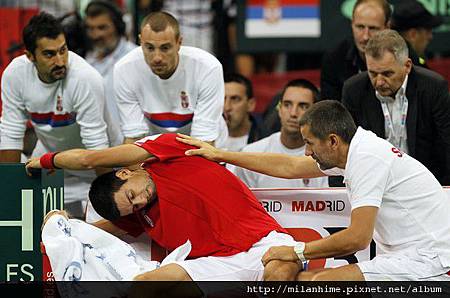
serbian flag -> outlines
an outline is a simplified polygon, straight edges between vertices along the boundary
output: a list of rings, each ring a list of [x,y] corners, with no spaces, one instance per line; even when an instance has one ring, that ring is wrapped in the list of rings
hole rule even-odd
[[[320,37],[321,32],[320,11],[320,0],[247,0],[246,13],[245,33],[248,38],[281,38],[304,37]]]

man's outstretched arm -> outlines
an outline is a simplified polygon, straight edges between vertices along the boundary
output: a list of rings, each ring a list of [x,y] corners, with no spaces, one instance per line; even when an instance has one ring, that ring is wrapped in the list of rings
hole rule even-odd
[[[142,148],[132,144],[126,144],[110,148],[99,150],[73,149],[57,153],[53,159],[53,164],[58,168],[74,170],[86,170],[104,167],[102,168],[124,167],[133,165],[144,161],[154,156]],[[27,162],[26,167],[27,171],[33,168],[42,168],[41,162],[40,158],[32,158]]]
[[[195,146],[200,148],[186,151],[186,155],[198,155],[217,162],[226,162],[253,171],[276,177],[293,179],[302,178],[312,178],[326,176],[319,168],[316,162],[311,157],[303,156],[292,156],[283,154],[269,153],[236,152],[224,151],[216,148],[204,142],[182,134],[178,134],[177,140],[183,143]]]

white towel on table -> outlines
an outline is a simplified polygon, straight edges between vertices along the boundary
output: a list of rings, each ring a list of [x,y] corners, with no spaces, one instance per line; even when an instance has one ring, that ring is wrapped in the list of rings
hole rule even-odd
[[[142,273],[156,269],[160,266],[159,262],[152,261],[143,259],[137,255],[133,247],[114,236],[96,227],[79,220],[73,219],[68,220],[60,215],[54,215],[49,218],[42,231],[42,238],[56,281],[130,281],[135,276]],[[166,264],[176,261],[181,261],[185,259],[191,250],[191,245],[189,239],[185,244],[173,251],[161,264]]]

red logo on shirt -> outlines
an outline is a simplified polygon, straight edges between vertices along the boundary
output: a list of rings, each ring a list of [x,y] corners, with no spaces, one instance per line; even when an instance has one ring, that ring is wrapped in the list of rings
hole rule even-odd
[[[56,106],[56,110],[59,112],[63,111],[62,100],[61,96],[58,95],[57,97]]]
[[[185,91],[181,91],[180,97],[181,99],[181,106],[184,108],[188,108],[189,106],[189,98],[186,92]]]
[[[402,157],[403,155],[403,153],[398,149],[394,147],[392,147],[391,150],[393,153],[397,154],[398,157]]]

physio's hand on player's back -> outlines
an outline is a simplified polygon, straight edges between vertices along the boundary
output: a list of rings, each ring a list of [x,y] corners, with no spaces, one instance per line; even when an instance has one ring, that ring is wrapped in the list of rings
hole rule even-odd
[[[195,149],[187,150],[185,153],[186,155],[191,156],[197,155],[208,159],[209,160],[218,162],[222,161],[220,157],[221,150],[218,149],[211,145],[206,142],[202,141],[199,140],[183,134],[182,134],[177,133],[178,137],[176,139],[181,142],[190,145],[194,146],[199,148],[200,149]]]

